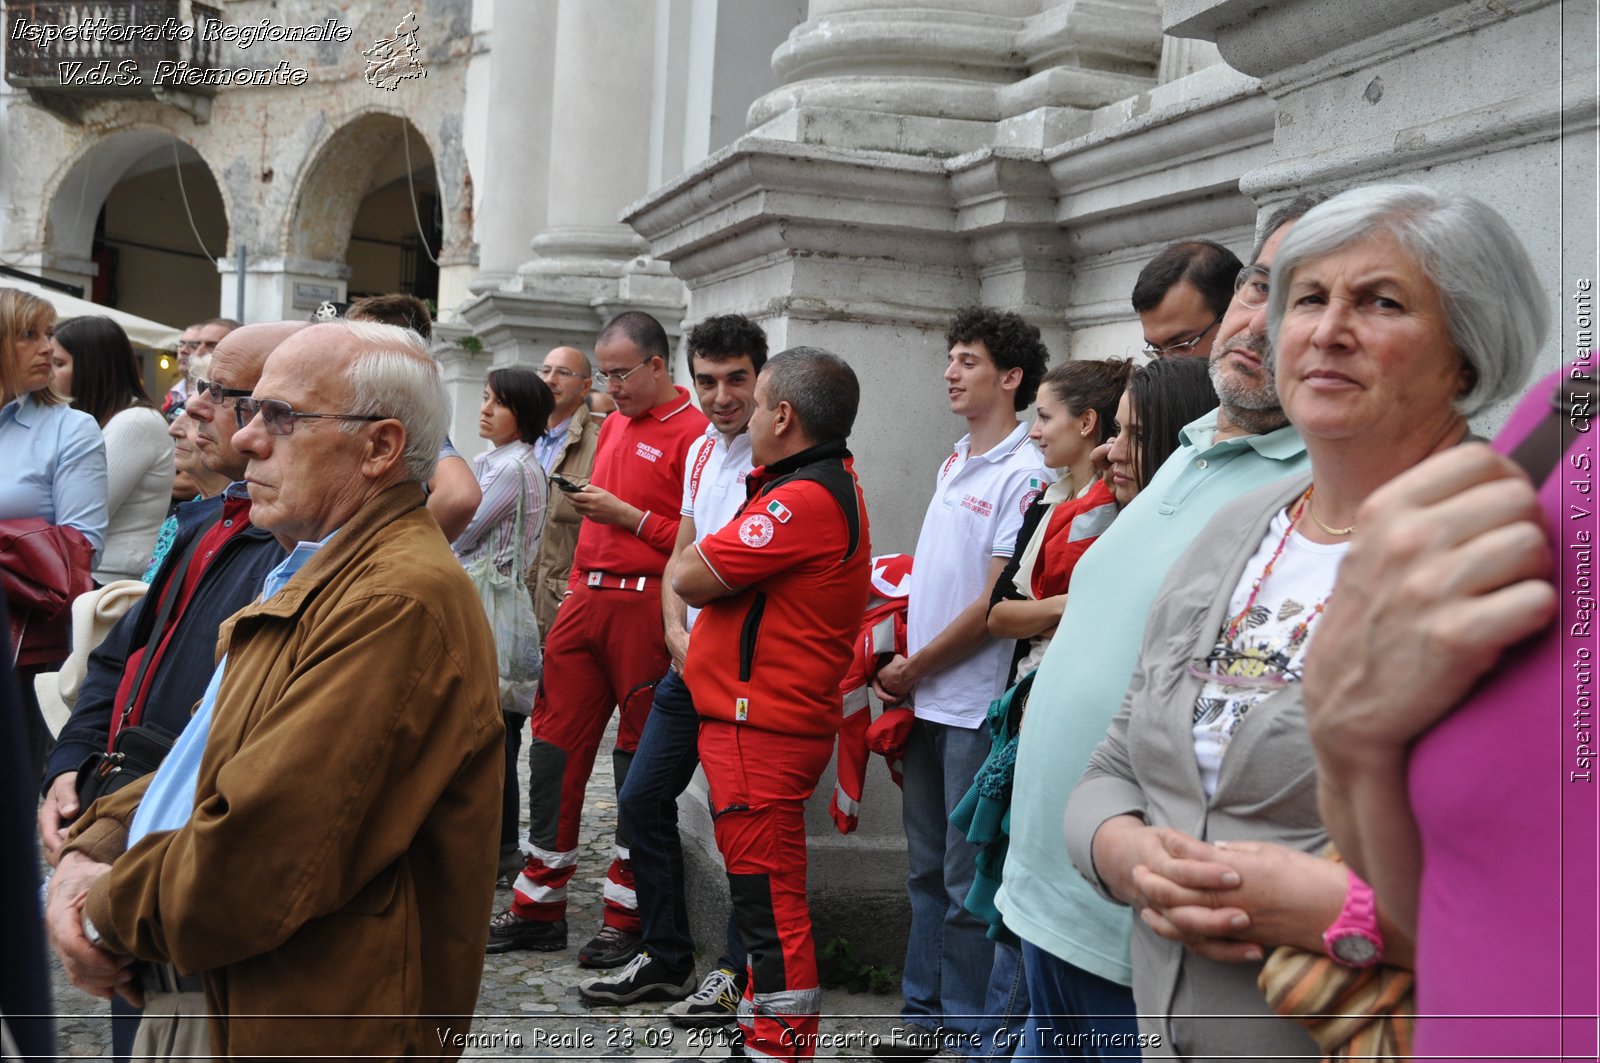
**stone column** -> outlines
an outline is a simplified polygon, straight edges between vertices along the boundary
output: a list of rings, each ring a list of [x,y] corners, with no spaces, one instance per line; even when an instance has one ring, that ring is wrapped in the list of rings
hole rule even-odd
[[[1043,147],[1081,127],[1084,112],[1132,95],[1150,84],[1143,70],[1160,56],[1157,6],[1147,0],[1084,0],[1071,4],[1041,4],[1036,0],[992,0],[982,5],[894,0],[810,0],[809,17],[773,55],[774,72],[785,84],[752,104],[748,118],[752,131],[764,136],[876,150],[952,154],[997,144]]]
[[[278,254],[257,256],[245,244],[243,322],[303,320],[324,300],[343,302],[346,298],[350,268],[340,261],[321,261]],[[229,317],[238,316],[239,259],[237,254],[218,260],[218,270],[222,279],[219,315]]]
[[[494,4],[488,69],[483,75],[469,74],[467,111],[473,113],[478,92],[485,94],[480,106],[487,115],[481,202],[475,216],[480,268],[470,287],[475,293],[493,289],[512,279],[529,254],[531,238],[546,226],[547,217],[557,4],[552,0],[532,2]]]
[[[551,347],[568,342],[589,350],[600,327],[611,314],[632,308],[652,313],[674,334],[682,317],[683,290],[662,265],[645,259],[646,242],[616,219],[620,210],[647,191],[652,126],[648,108],[641,106],[641,94],[650,87],[656,51],[655,7],[624,0],[561,0],[556,9],[545,228],[530,241],[533,257],[519,265],[515,278],[461,307],[461,316],[497,358],[531,365]],[[496,100],[496,106],[516,106],[514,101]]]
[[[489,370],[493,368],[491,356],[485,351],[471,351],[458,344],[467,334],[460,324],[440,323],[435,325],[432,352],[439,365],[443,382],[451,398],[450,439],[460,452],[469,459],[484,449],[484,443],[477,435],[476,429],[483,385]]]

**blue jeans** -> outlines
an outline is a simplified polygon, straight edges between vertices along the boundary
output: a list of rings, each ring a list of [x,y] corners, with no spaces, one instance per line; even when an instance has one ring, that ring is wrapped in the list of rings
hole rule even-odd
[[[991,1021],[992,1031],[987,1042],[969,1049],[970,1060],[1002,1060],[1011,1058],[1018,1045],[1021,1033],[1030,1013],[1030,998],[1021,955],[1018,948],[996,941],[993,968],[986,994],[985,1013]]]
[[[949,813],[968,790],[992,745],[987,728],[964,728],[919,720],[913,724],[904,758],[903,819],[907,845],[911,923],[903,979],[903,1019],[928,1028],[943,1027],[957,1052],[981,1054],[991,1047],[994,1032],[1003,1022],[989,1014],[986,997],[995,960],[995,943],[987,937],[987,925],[967,910],[964,903],[974,877],[977,850],[949,820]]]
[[[653,703],[619,796],[619,816],[629,847],[644,949],[674,970],[691,971],[694,965],[694,946],[686,906],[682,850],[678,830],[677,800],[689,784],[699,763],[698,744],[699,718],[688,689],[675,669],[671,669],[655,687]],[[747,959],[730,911],[727,951],[720,962],[742,973]]]
[[[1024,941],[1022,955],[1032,1008],[1022,1045],[1018,1046],[1014,1059],[1138,1059],[1136,1009],[1131,988],[1097,976]],[[1121,1043],[1101,1043],[1111,1036]]]

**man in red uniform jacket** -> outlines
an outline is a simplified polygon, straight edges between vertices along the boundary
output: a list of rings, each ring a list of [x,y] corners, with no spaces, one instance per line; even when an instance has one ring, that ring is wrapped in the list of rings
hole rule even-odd
[[[807,856],[803,809],[827,763],[843,716],[839,684],[852,658],[853,640],[869,595],[870,544],[865,506],[846,444],[859,404],[859,382],[846,362],[825,350],[799,346],[771,358],[758,378],[749,429],[755,466],[747,481],[748,501],[732,521],[676,554],[669,573],[675,593],[702,611],[692,632],[683,674],[702,720],[698,746],[710,793],[717,842],[726,863],[733,906],[751,969],[738,1020],[746,1054],[756,1059],[807,1060],[815,1053],[820,993],[805,887]]]
[[[492,953],[521,949],[552,951],[567,947],[566,886],[576,868],[579,824],[585,789],[605,726],[615,705],[622,709],[613,762],[615,785],[620,790],[651,705],[653,685],[669,666],[660,605],[660,579],[677,537],[685,456],[709,424],[686,389],[673,385],[668,364],[670,353],[664,328],[649,314],[627,311],[604,327],[594,347],[597,371],[618,409],[601,427],[590,484],[567,498],[583,517],[567,592],[546,639],[543,681],[532,712],[529,763],[530,855],[514,887],[513,905],[492,919],[486,950]],[[639,950],[639,922],[625,840],[620,831],[604,890],[603,926],[578,955],[583,967],[614,967],[627,963]]]

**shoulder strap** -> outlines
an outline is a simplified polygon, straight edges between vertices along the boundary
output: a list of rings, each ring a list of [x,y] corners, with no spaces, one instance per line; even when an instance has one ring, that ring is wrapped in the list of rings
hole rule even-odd
[[[131,687],[127,703],[123,706],[117,726],[112,732],[112,739],[127,725],[138,702],[148,672],[153,663],[177,601],[181,598],[184,580],[200,543],[220,519],[223,510],[219,509],[216,516],[198,529],[172,568],[161,598],[155,621],[142,645],[144,650]]]
[[[1544,416],[1508,456],[1527,472],[1534,485],[1541,485],[1560,459],[1565,449],[1566,434],[1563,430],[1575,416],[1586,413],[1592,398],[1593,377],[1565,375],[1551,394],[1551,406]],[[1581,383],[1586,390],[1578,390]]]

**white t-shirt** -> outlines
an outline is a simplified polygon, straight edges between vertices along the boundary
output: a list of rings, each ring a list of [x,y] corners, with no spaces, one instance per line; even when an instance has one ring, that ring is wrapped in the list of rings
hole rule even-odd
[[[1026,508],[1054,480],[1037,447],[1027,438],[1028,424],[1020,423],[1006,439],[984,454],[970,455],[970,436],[963,437],[940,467],[914,555],[907,616],[908,650],[915,654],[943,630],[975,598],[988,595],[991,557],[1011,557]],[[964,660],[919,682],[912,695],[916,717],[934,722],[970,728],[981,725],[991,702],[1002,692],[1013,652],[1013,640],[990,639]]]
[[[1350,544],[1319,544],[1306,539],[1297,530],[1293,531],[1232,640],[1227,639],[1228,624],[1245,609],[1253,588],[1289,527],[1288,515],[1280,511],[1248,564],[1230,600],[1228,611],[1206,663],[1209,671],[1223,678],[1204,681],[1193,708],[1194,753],[1207,796],[1215,794],[1224,757],[1235,731],[1258,702],[1288,681],[1297,683],[1305,651],[1316,631],[1318,605],[1325,602],[1334,585],[1339,565]]]
[[[704,436],[691,444],[686,456],[681,514],[693,518],[697,539],[716,532],[732,519],[746,499],[746,480],[753,467],[750,433],[744,432],[735,437],[731,446],[713,424],[707,428]],[[689,606],[684,627],[691,630],[700,609]]]

